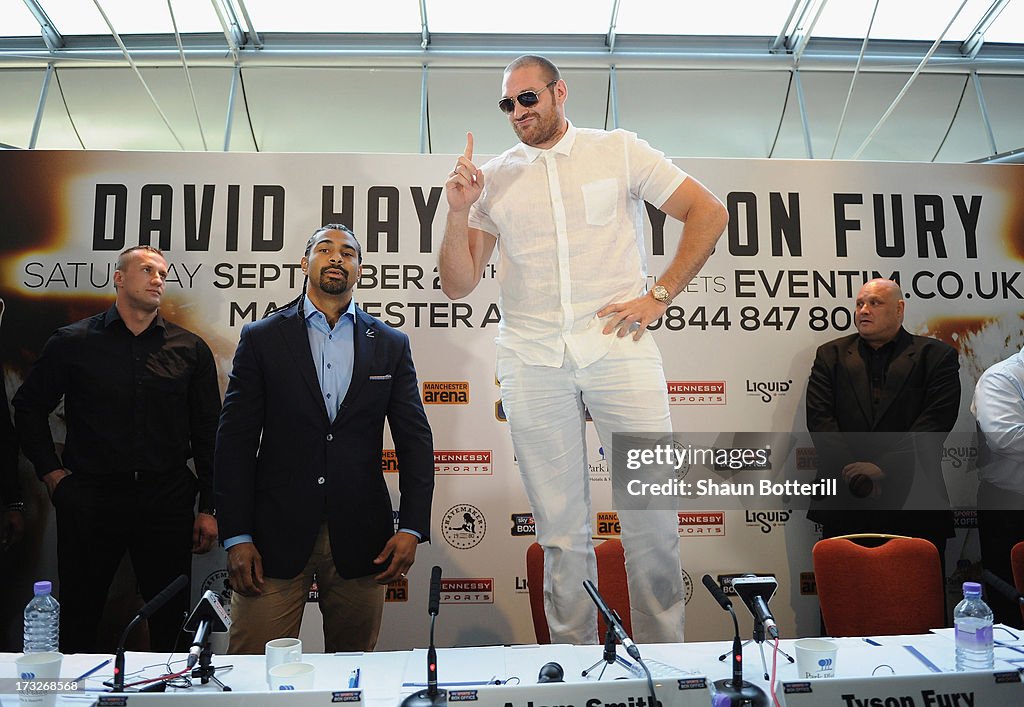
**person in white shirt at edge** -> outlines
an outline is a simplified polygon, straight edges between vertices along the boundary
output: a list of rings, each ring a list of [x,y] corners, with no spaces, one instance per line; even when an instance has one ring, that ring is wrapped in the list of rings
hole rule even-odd
[[[438,261],[442,290],[454,300],[473,292],[497,243],[500,321],[496,372],[522,478],[533,510],[539,543],[544,549],[544,607],[553,643],[597,643],[596,609],[582,592],[583,579],[596,580],[586,453],[584,404],[588,408],[609,459],[613,432],[667,433],[672,430],[661,355],[652,337],[642,335],[700,270],[727,224],[727,211],[716,197],[632,132],[575,128],[565,116],[568,87],[553,64],[542,56],[519,56],[504,71],[500,104],[521,142],[479,169],[473,162],[473,133],[445,184],[449,212]],[[684,598],[675,510],[619,512],[626,562],[633,629],[639,642],[683,641]],[[685,224],[685,234],[670,264],[647,293],[642,221],[644,200]]]

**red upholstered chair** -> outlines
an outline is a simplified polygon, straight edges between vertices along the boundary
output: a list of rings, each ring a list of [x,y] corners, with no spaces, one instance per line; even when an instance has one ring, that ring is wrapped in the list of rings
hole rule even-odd
[[[814,571],[821,610],[827,634],[831,636],[850,636],[920,634],[945,625],[943,577],[937,548],[926,540],[910,537],[866,534],[825,539],[816,543],[812,551]],[[885,539],[878,547],[866,547],[853,541],[864,538]]]
[[[612,538],[598,544],[595,548],[598,570],[598,589],[610,608],[618,612],[628,633],[632,635],[631,619],[629,607],[629,596],[626,577],[623,549],[620,540]],[[543,599],[543,562],[544,550],[536,541],[527,550],[527,579],[531,609],[537,644],[547,644],[551,642],[550,633],[544,612]],[[598,616],[598,635],[603,638],[606,628],[603,619]],[[584,588],[579,586],[580,601],[591,601]]]
[[[1018,592],[1024,593],[1024,542],[1015,544],[1011,551],[1011,564],[1014,584]],[[1021,606],[1022,615],[1024,615],[1024,603]]]

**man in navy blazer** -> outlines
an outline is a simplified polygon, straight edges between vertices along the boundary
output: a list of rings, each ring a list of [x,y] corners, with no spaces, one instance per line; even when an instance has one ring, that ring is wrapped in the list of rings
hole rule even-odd
[[[362,248],[348,227],[328,223],[309,238],[301,264],[307,280],[303,295],[281,310],[242,328],[218,429],[215,462],[215,484],[220,534],[227,549],[232,595],[230,653],[263,653],[266,641],[285,636],[297,637],[309,588],[315,575],[324,623],[326,652],[373,650],[379,632],[386,584],[403,577],[414,562],[417,543],[428,540],[433,486],[433,440],[420,398],[408,337],[356,308],[352,292],[361,273]],[[393,511],[381,464],[384,420],[388,420],[400,468],[399,532],[395,532]]]
[[[806,420],[817,450],[819,479],[838,478],[839,497],[814,504],[807,518],[821,524],[824,538],[853,533],[892,533],[929,539],[943,556],[947,538],[953,535],[953,521],[941,468],[942,444],[957,420],[961,392],[957,350],[937,339],[909,334],[902,326],[905,306],[898,283],[877,278],[866,283],[857,295],[854,320],[859,333],[834,339],[818,348],[809,378],[806,399]]]

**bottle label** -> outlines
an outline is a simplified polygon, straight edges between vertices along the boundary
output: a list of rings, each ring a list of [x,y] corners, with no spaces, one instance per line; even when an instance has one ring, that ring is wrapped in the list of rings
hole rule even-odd
[[[986,651],[993,645],[993,627],[991,623],[981,619],[964,617],[955,620],[955,640],[957,647],[969,650]]]

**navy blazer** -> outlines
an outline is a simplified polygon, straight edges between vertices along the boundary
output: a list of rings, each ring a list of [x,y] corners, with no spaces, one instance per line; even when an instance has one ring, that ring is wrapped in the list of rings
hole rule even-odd
[[[292,579],[306,566],[322,521],[328,521],[333,559],[341,577],[351,578],[380,573],[386,566],[372,563],[394,532],[394,515],[382,467],[383,427],[387,418],[399,461],[400,527],[416,531],[428,541],[434,479],[432,435],[420,398],[408,337],[357,308],[354,325],[354,362],[350,387],[333,424],[329,419],[314,365],[305,322],[296,303],[262,320],[245,325],[240,335],[218,428],[215,457],[215,487],[220,538],[250,533],[261,556],[266,576]]]

